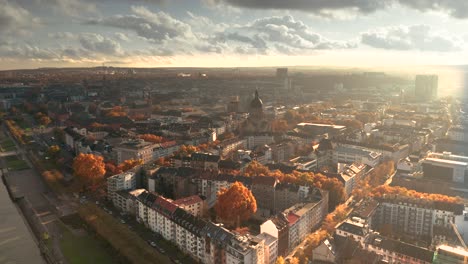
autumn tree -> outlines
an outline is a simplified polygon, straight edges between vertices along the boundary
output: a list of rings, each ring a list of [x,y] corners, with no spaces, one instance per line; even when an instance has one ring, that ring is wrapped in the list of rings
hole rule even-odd
[[[97,183],[102,180],[105,173],[105,165],[103,159],[103,157],[92,154],[86,154],[80,153],[74,160],[72,165],[73,169],[75,175],[82,180],[87,184],[95,185]]]
[[[56,159],[58,156],[60,152],[60,147],[57,145],[52,145],[54,146],[50,146],[47,151],[48,157],[49,155],[52,159]]]
[[[248,219],[256,212],[257,208],[257,204],[255,198],[249,189],[239,182],[235,182],[229,189],[223,188],[218,193],[217,202],[215,206],[216,215],[225,222],[230,223],[234,222],[236,226],[239,226],[240,222]]]
[[[270,172],[269,168],[265,166],[258,162],[259,161],[253,160],[246,168],[244,174],[247,176],[269,176]]]
[[[108,128],[108,125],[102,124],[97,122],[93,122],[90,126],[91,128],[96,129],[104,129]]]
[[[111,162],[106,162],[105,165],[106,176],[111,176],[122,173],[123,172],[118,166]]]
[[[116,106],[112,108],[107,114],[107,116],[112,117],[119,117],[126,116],[126,112],[124,110],[121,106]]]
[[[155,162],[156,165],[161,166],[169,167],[171,164],[169,160],[163,157],[159,157],[161,158],[158,158]]]
[[[48,116],[41,112],[39,112],[35,114],[35,118],[38,123],[43,126],[46,126],[51,123],[52,120]]]
[[[379,186],[380,185],[384,183],[390,175],[394,173],[395,169],[395,164],[393,160],[387,160],[376,166],[369,176],[369,185],[373,187]]]
[[[397,186],[380,185],[372,190],[371,194],[373,197],[380,198],[386,195],[398,195],[404,197],[416,198],[419,199],[446,204],[463,204],[462,199],[458,197],[453,197],[445,195],[440,194],[426,193],[418,192],[414,190],[410,190],[406,188]]]
[[[123,172],[125,172],[139,165],[143,164],[143,160],[139,159],[138,160],[132,159],[128,159],[130,160],[126,160],[118,165],[118,169],[119,169]]]
[[[42,116],[39,120],[39,122],[42,126],[46,126],[51,123],[52,120],[49,118],[51,117],[49,117],[45,115],[46,116]]]
[[[276,261],[275,264],[285,264],[285,261],[283,257],[281,256],[279,256]]]
[[[165,142],[163,137],[152,134],[141,134],[143,135],[139,135],[139,138],[144,140],[148,142],[157,143]]]
[[[299,264],[299,259],[297,257],[293,257],[289,262],[289,264]]]
[[[176,155],[187,156],[188,156],[200,150],[198,147],[191,145],[182,145],[179,149],[179,150],[175,152]]]

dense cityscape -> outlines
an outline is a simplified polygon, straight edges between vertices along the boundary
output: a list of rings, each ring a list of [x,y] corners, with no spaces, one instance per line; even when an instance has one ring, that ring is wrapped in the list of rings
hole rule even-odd
[[[0,212],[0,263],[27,264],[195,263],[218,264],[403,264],[468,264],[468,68],[463,65],[465,36],[449,38],[424,23],[439,16],[456,32],[468,16],[468,4],[462,1],[389,1],[383,5],[357,1],[270,1],[204,0],[184,4],[167,1],[137,1],[139,5],[122,0],[110,1],[47,0],[27,1],[0,0]],[[413,19],[421,24],[375,31],[368,29],[345,43],[334,28],[347,22],[352,32],[371,21],[379,25],[379,14],[392,21]],[[338,40],[323,37],[327,32]],[[317,57],[317,62],[303,62]]]
[[[92,234],[112,252],[114,261],[138,263],[159,263],[169,259],[177,263],[269,263],[318,261],[336,263],[433,263],[446,252],[463,255],[468,232],[464,206],[466,178],[468,174],[466,102],[449,97],[438,98],[438,75],[418,75],[408,79],[377,72],[320,74],[291,72],[286,68],[255,70],[216,70],[186,69],[150,70],[102,67],[91,69],[13,71],[3,72],[1,95],[4,109],[2,138],[3,162],[3,179],[10,196],[21,209],[47,261],[58,263],[67,259],[62,236],[83,232]],[[222,93],[216,92],[220,84],[228,88]],[[77,76],[86,76],[83,81],[76,80]]]

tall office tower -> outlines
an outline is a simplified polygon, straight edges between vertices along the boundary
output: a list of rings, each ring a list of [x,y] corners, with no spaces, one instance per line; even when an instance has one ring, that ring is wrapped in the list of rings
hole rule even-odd
[[[284,79],[288,78],[288,68],[277,68],[276,71],[276,77],[280,79]]]
[[[422,101],[426,101],[433,100],[437,98],[438,82],[438,76],[436,75],[417,75],[415,81],[415,95],[418,100]]]

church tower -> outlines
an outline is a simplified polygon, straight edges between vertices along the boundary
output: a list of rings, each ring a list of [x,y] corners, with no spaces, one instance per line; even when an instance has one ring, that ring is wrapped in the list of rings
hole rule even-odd
[[[256,90],[254,99],[251,101],[249,109],[249,118],[256,120],[264,119],[262,118],[264,117],[263,110],[263,103],[261,99],[259,97],[258,90]]]

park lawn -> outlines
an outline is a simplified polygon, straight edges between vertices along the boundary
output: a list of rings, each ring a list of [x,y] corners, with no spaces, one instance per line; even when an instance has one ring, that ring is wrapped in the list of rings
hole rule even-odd
[[[0,143],[0,145],[3,150],[3,151],[8,152],[6,151],[11,151],[16,149],[15,144],[10,138],[7,138],[3,140]]]
[[[15,170],[16,171],[20,170],[29,169],[29,167],[26,161],[20,159],[16,156],[7,156],[5,159],[7,167],[11,170]]]
[[[81,206],[78,211],[79,214],[87,224],[93,228],[96,232],[110,243],[114,248],[118,252],[123,256],[131,263],[145,264],[162,263],[160,264],[170,263],[169,258],[159,253],[153,248],[148,245],[146,241],[145,241],[135,233],[131,231],[125,226],[119,222],[112,216],[108,214],[94,204],[92,203],[88,203]]]
[[[106,248],[104,243],[88,235],[75,235],[63,225],[61,226],[62,232],[62,237],[60,240],[60,246],[65,257],[70,264],[85,264],[92,263],[109,264],[116,263],[116,261],[110,254]]]

